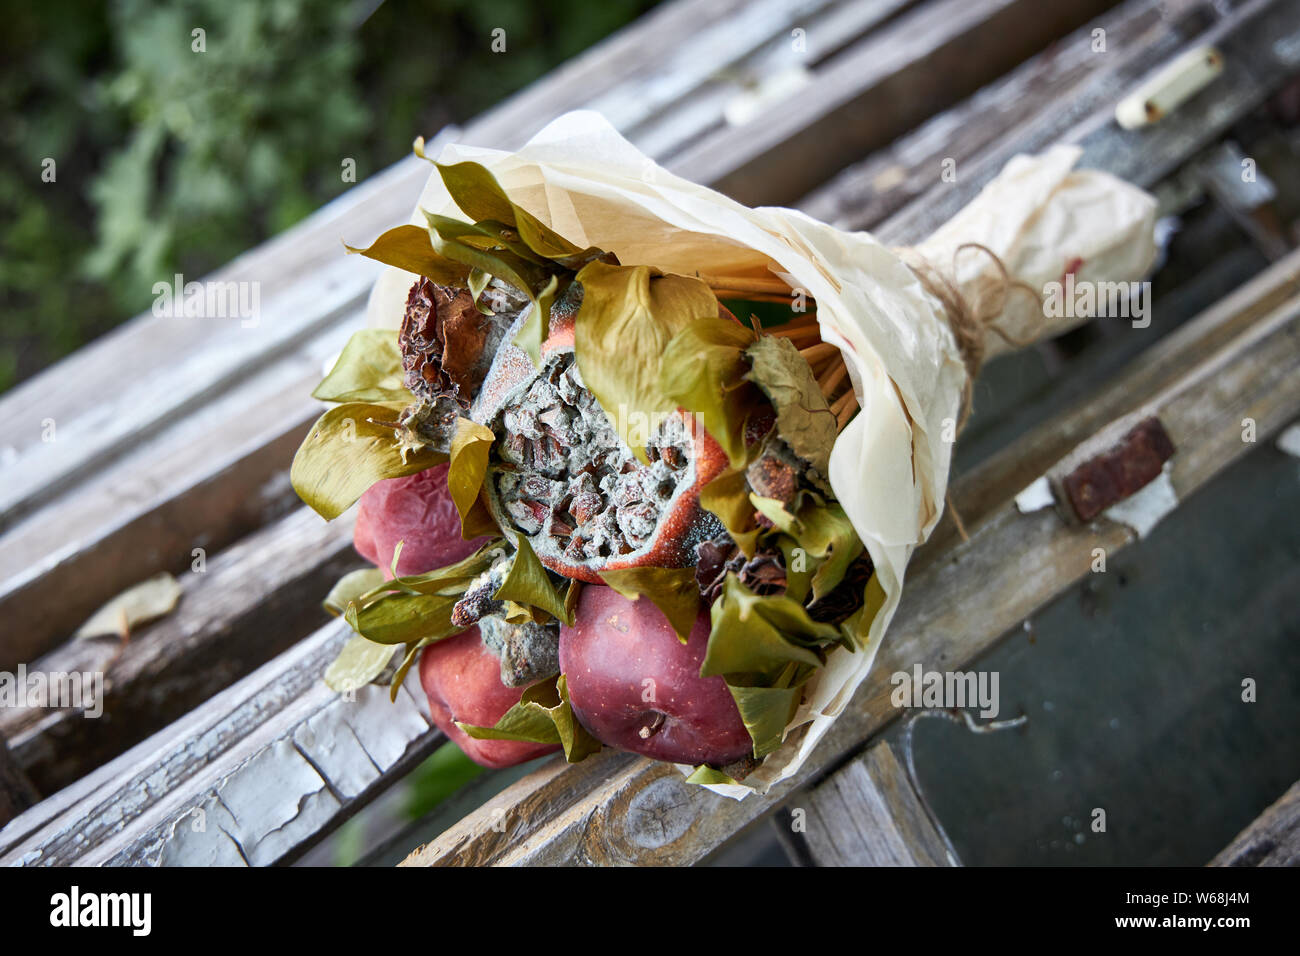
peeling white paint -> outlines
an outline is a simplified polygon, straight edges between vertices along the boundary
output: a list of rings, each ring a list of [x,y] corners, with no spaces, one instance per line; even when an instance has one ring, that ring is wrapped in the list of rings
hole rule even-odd
[[[1029,513],[1051,507],[1054,503],[1054,498],[1049,480],[1046,476],[1041,476],[1015,496],[1015,502],[1017,509],[1022,513]]]
[[[1143,539],[1164,517],[1176,509],[1179,503],[1177,495],[1169,476],[1169,465],[1167,462],[1159,476],[1130,497],[1112,506],[1103,513],[1105,517],[1132,528]]]
[[[1281,451],[1294,457],[1300,458],[1300,423],[1296,423],[1285,429],[1279,436],[1277,440],[1277,446]]]

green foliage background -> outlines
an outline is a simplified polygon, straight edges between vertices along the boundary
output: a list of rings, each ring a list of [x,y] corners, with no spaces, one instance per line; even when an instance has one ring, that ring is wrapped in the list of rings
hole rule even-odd
[[[0,8],[0,357],[0,392],[150,305],[152,284],[176,273],[200,276],[297,221],[350,186],[340,178],[342,158],[354,158],[358,182],[406,154],[413,136],[469,119],[652,7],[656,0],[361,0],[181,0],[177,2],[54,0],[6,2]],[[491,52],[492,30],[506,30],[507,52]],[[204,29],[206,52],[192,50],[194,28]],[[43,160],[55,160],[55,181],[42,182]]]

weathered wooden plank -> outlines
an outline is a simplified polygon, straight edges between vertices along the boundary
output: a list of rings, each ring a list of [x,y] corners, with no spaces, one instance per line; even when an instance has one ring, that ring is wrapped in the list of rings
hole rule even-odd
[[[315,630],[328,619],[319,602],[336,579],[362,562],[351,549],[354,519],[350,514],[328,524],[303,507],[208,559],[202,572],[189,571],[181,576],[182,598],[176,612],[135,634],[125,646],[112,639],[71,641],[29,664],[29,672],[104,674],[103,718],[88,719],[75,709],[0,708],[0,734],[9,738],[15,758],[42,792],[51,793],[132,746]]]
[[[69,797],[45,801],[0,832],[0,864],[154,865],[159,863],[259,865],[291,861],[431,752],[444,739],[428,722],[427,705],[417,683],[403,687],[395,705],[388,701],[388,688],[370,684],[349,700],[327,689],[318,677],[348,635],[346,625],[334,621],[199,708],[70,788]]]
[[[1130,0],[1102,15],[961,102],[928,120],[902,137],[843,170],[799,201],[798,206],[814,217],[842,228],[870,230],[940,182],[948,161],[958,181],[965,177],[967,161],[1011,138],[1019,151],[1032,149],[1060,135],[1094,111],[1114,102],[1147,72],[1151,62],[1166,59],[1206,30],[1217,17],[1212,0]],[[1099,51],[1097,31],[1102,31],[1105,47]]]
[[[1211,861],[1210,866],[1300,866],[1300,782],[1297,782],[1245,829],[1222,851]]]
[[[668,164],[676,172],[695,181],[708,182],[745,204],[792,202],[839,170],[989,82],[1109,6],[1114,0],[1060,0],[1048,6],[1028,0],[935,0],[897,18],[815,71],[813,81],[753,121],[703,138]]]
[[[918,0],[862,0],[836,3],[779,1],[766,3],[771,13],[760,22],[753,2],[747,9],[743,23],[724,23],[700,33],[676,51],[673,58],[681,69],[692,60],[716,58],[719,50],[727,50],[728,62],[703,83],[689,87],[673,77],[688,74],[670,68],[666,79],[675,86],[676,98],[652,112],[645,107],[645,96],[633,96],[630,102],[611,102],[603,96],[591,105],[611,119],[627,116],[625,135],[647,154],[670,158],[700,138],[726,126],[725,112],[735,99],[782,79],[787,82],[812,81],[808,72],[901,11],[916,4]],[[654,84],[655,93],[664,93],[666,84],[662,82]],[[626,114],[629,109],[637,111],[635,118]]]
[[[951,866],[958,865],[945,840],[930,819],[921,800],[887,743],[881,741],[797,799],[806,816],[801,834],[810,846],[813,861],[820,866]]]
[[[0,735],[0,828],[37,802],[37,792],[10,754],[3,735]]]
[[[874,232],[884,242],[902,246],[923,239],[965,205],[1016,153],[1035,151],[1057,140],[1079,144],[1085,150],[1079,166],[1103,169],[1141,186],[1151,186],[1222,134],[1235,122],[1254,109],[1300,67],[1300,6],[1289,0],[1252,0],[1193,41],[1217,46],[1225,56],[1225,71],[1212,85],[1155,124],[1136,130],[1122,130],[1113,120],[1114,98],[1103,98],[1101,107],[1087,117],[1070,114],[1076,123],[1063,134],[1052,119],[1034,119],[1015,136],[999,142],[962,166],[955,182],[937,182]]]
[[[740,828],[781,803],[797,787],[814,781],[824,768],[895,719],[888,674],[919,662],[928,669],[958,669],[992,646],[1006,632],[1088,572],[1095,547],[1112,553],[1132,541],[1133,531],[1106,519],[1084,528],[1069,528],[1052,509],[1023,514],[1005,502],[965,544],[946,546],[913,575],[874,671],[797,776],[765,798],[733,802],[683,783],[671,769],[640,758],[602,778],[593,791],[587,773],[540,772],[517,783],[491,805],[492,819],[474,813],[408,859],[412,865],[445,865],[459,862],[521,864],[652,862],[662,864],[692,863]],[[1260,436],[1272,433],[1300,411],[1300,298],[1294,298],[1240,333],[1230,344],[1155,393],[1133,391],[1125,378],[1104,391],[1125,396],[1126,414],[1141,408],[1160,416],[1178,449],[1168,474],[1179,496],[1184,498],[1253,447],[1242,439],[1241,419],[1254,418]],[[672,827],[649,833],[642,825],[645,815],[631,812],[639,802],[672,810]]]
[[[301,505],[289,484],[286,469],[300,440],[324,406],[309,396],[328,357],[340,350],[350,331],[342,325],[314,337],[299,350],[214,397],[208,404],[159,427],[133,450],[80,483],[75,492],[41,506],[5,533],[0,551],[0,611],[8,622],[11,636],[0,649],[0,668],[10,669],[21,660],[30,662],[65,638],[108,597],[159,571],[184,572],[193,564],[196,548],[211,555]]]
[[[94,846],[165,793],[176,792],[210,760],[231,749],[318,684],[321,673],[346,639],[346,626],[338,622],[299,642],[266,666],[227,688],[162,731],[45,800],[0,831],[0,854],[5,854],[26,837],[45,831],[38,844],[43,850],[31,859],[40,859],[47,848],[53,860],[62,851],[71,860],[79,849]],[[101,815],[94,810],[101,803],[112,807]]]

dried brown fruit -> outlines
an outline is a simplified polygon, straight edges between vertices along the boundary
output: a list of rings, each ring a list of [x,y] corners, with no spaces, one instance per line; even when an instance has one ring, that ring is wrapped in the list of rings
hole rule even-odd
[[[504,330],[494,317],[481,314],[468,290],[441,286],[421,276],[410,289],[398,340],[406,375],[405,384],[417,398],[430,403],[443,396],[453,396],[466,410],[474,393],[481,384]]]
[[[759,595],[783,593],[787,586],[787,575],[781,552],[774,548],[762,548],[749,560],[730,537],[723,533],[715,538],[701,542],[696,547],[697,561],[696,580],[705,603],[712,604],[721,593],[728,573],[735,573],[745,587]]]

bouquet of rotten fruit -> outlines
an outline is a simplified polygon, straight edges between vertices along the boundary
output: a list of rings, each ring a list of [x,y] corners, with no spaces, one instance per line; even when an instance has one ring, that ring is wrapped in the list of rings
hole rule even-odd
[[[359,253],[389,266],[370,299],[371,327],[356,333],[314,395],[332,406],[311,429],[290,473],[300,497],[328,519],[358,503],[355,546],[375,567],[347,574],[325,600],[356,632],[326,675],[329,686],[346,692],[390,673],[394,695],[415,663],[435,723],[475,761],[502,767],[558,750],[575,762],[606,745],[681,765],[689,780],[737,797],[791,775],[864,677],[897,603],[910,550],[932,530],[942,509],[950,448],[941,431],[959,415],[971,372],[939,290],[865,233],[845,234],[790,210],[748,209],[657,168],[592,113],[563,116],[516,154],[451,146],[439,157],[413,222],[387,231]],[[1039,262],[1011,262],[1033,278],[1087,255],[1106,278],[1127,278],[1149,264],[1148,247],[1130,248],[1151,227],[1148,197],[1117,181],[1070,173],[1074,155],[1030,162],[1002,184],[1016,199],[981,197],[999,212],[995,234],[974,220],[962,232],[1042,251],[1041,229],[1061,231],[1061,209],[1088,208],[1078,241]],[[956,295],[988,282],[987,267],[945,279]],[[952,252],[952,237],[937,236],[929,258]],[[1000,321],[1031,322],[1004,302]]]

